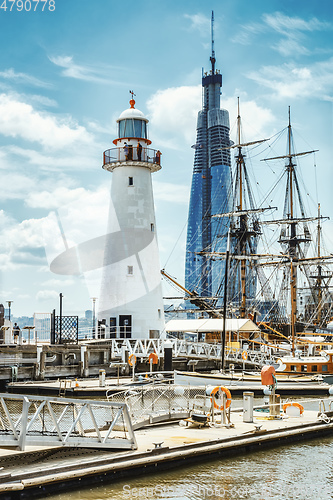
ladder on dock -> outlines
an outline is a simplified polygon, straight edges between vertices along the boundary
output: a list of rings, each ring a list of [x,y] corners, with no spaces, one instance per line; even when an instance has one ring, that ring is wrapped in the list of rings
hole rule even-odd
[[[66,379],[60,379],[59,384],[59,397],[64,397],[66,395],[67,383],[70,382],[69,388],[70,386],[71,388],[71,381],[69,381]]]

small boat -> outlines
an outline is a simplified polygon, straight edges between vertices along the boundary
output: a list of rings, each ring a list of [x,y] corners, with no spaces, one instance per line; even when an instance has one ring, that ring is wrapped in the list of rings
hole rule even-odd
[[[206,374],[197,372],[188,372],[174,371],[174,383],[179,385],[204,386],[225,386],[229,388],[233,386],[256,387],[263,387],[261,379],[261,374],[258,372],[239,372],[223,373],[219,372]],[[306,375],[306,373],[298,373],[293,372],[292,374],[275,372],[278,385],[281,384],[306,384],[323,383],[323,378],[320,374],[314,373],[311,375]]]
[[[319,374],[324,375],[333,374],[333,350],[322,350],[320,355],[308,356],[283,356],[277,359],[278,366],[275,368],[277,373],[306,375],[309,374],[314,375]]]

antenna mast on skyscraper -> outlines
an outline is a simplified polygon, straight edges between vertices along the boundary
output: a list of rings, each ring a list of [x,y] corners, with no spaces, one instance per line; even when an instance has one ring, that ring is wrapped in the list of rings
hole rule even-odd
[[[216,73],[215,72],[215,65],[216,59],[215,59],[214,40],[214,11],[212,11],[211,24],[211,30],[212,48],[212,54],[210,58],[210,60],[212,64],[212,74]]]

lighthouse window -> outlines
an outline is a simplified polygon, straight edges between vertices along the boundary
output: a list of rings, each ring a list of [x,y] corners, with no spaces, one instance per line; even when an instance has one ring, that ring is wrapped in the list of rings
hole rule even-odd
[[[146,138],[146,123],[144,120],[134,119],[124,119],[119,122],[119,137],[122,138],[128,137],[127,138],[135,137],[138,138]]]
[[[141,120],[134,120],[134,127],[135,133],[134,137],[138,137],[141,138],[142,127],[141,126]]]
[[[127,266],[127,274],[129,275],[133,275],[133,266]]]
[[[151,232],[154,232],[154,225],[155,224],[151,223]]]
[[[128,180],[128,184],[129,186],[133,186],[134,185],[133,178],[134,177],[129,177]]]

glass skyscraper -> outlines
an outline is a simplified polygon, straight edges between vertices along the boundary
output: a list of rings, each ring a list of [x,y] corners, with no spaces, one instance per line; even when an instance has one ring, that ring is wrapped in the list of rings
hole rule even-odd
[[[220,108],[220,99],[222,83],[222,76],[215,66],[214,42],[212,42],[211,70],[203,75],[202,80],[203,102],[202,110],[198,113],[194,163],[188,219],[185,273],[185,285],[188,290],[197,292],[201,297],[208,297],[223,296],[223,291],[224,271],[225,261],[219,257],[215,258],[208,254],[212,252],[222,252],[226,250],[229,221],[228,217],[213,218],[214,214],[230,212],[232,206],[231,195],[232,185],[231,176],[230,141],[229,134],[230,128],[228,111]]]

